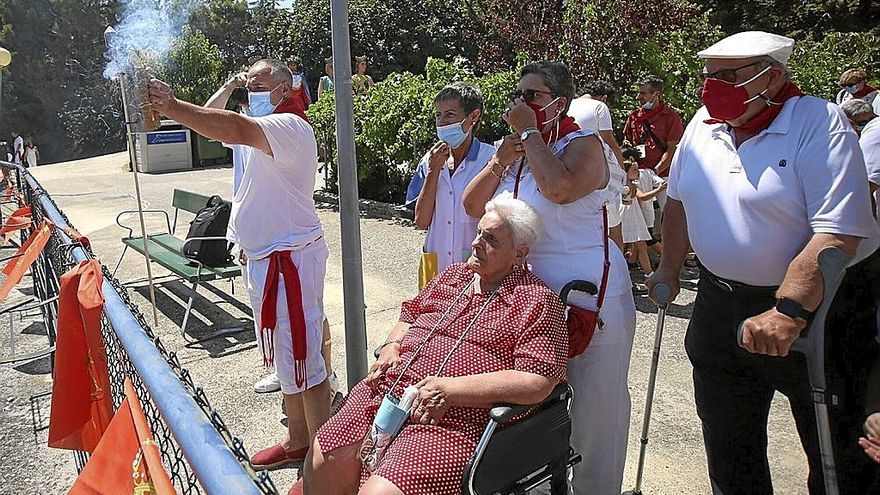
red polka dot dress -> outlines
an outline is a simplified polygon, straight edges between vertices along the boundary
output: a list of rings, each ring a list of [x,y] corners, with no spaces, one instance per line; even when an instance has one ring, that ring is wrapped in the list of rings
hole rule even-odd
[[[472,375],[512,369],[554,378],[561,381],[566,380],[567,336],[562,302],[535,276],[525,269],[516,269],[503,280],[496,294],[452,356],[440,376],[449,377]],[[488,410],[453,406],[436,426],[407,422],[388,448],[376,471],[372,473],[362,466],[361,485],[373,474],[387,479],[407,495],[429,495],[460,494],[463,470],[489,420]],[[400,321],[411,324],[401,345],[401,363],[380,378],[376,392],[362,382],[351,390],[339,410],[317,433],[317,439],[323,452],[363,442],[383,398],[415,351],[428,335],[442,315],[473,278],[475,272],[466,264],[454,264],[443,271],[413,299],[403,303]],[[491,297],[491,293],[475,293],[472,288],[459,299],[393,391],[393,395],[399,398],[404,388],[428,376],[434,375],[467,326]]]

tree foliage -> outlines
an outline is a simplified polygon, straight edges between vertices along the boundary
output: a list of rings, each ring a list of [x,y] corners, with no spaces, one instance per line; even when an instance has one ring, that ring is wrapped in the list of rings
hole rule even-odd
[[[173,43],[171,51],[162,67],[162,78],[174,88],[176,97],[197,104],[202,104],[210,97],[223,81],[218,46],[210,42],[203,33],[189,28],[185,28],[182,36]]]

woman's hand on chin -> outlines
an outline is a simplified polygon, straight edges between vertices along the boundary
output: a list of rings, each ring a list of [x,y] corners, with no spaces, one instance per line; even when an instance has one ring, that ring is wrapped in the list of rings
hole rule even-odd
[[[423,424],[437,425],[449,409],[451,405],[447,395],[447,388],[449,381],[453,378],[445,378],[430,376],[418,382],[415,386],[419,389],[419,393],[414,402],[411,411],[411,415],[414,421]]]
[[[367,376],[364,381],[371,389],[375,390],[378,383],[379,378],[383,376],[387,370],[397,365],[400,361],[400,357],[399,353],[400,347],[398,343],[389,343],[383,347],[378,358],[373,364],[370,369]]]

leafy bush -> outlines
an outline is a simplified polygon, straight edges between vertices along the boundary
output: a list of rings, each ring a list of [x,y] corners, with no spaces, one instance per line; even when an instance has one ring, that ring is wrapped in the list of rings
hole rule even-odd
[[[822,98],[833,100],[840,89],[837,84],[841,73],[848,69],[855,68],[864,68],[875,82],[880,74],[880,27],[869,32],[861,33],[847,33],[831,32],[819,41],[808,41],[796,42],[789,66],[792,78],[804,92]]]
[[[421,157],[436,140],[434,117],[434,98],[442,87],[454,81],[465,81],[480,88],[485,98],[485,110],[477,136],[483,141],[492,142],[509,132],[501,117],[517,80],[516,71],[506,71],[477,77],[463,59],[457,59],[451,63],[437,59],[428,59],[424,76],[406,72],[390,74],[384,81],[379,82],[369,94],[355,97],[354,110],[359,187],[361,197],[390,202],[402,203],[408,182]],[[330,150],[335,149],[335,124],[333,94],[326,94],[308,109],[309,117],[319,141],[323,141]],[[331,170],[329,187],[336,189],[336,171]]]
[[[206,36],[200,31],[185,27],[182,35],[173,42],[170,52],[161,69],[162,78],[174,88],[175,94],[180,99],[199,105],[203,104],[214,92],[223,81],[220,71],[221,65],[218,46],[210,42]]]

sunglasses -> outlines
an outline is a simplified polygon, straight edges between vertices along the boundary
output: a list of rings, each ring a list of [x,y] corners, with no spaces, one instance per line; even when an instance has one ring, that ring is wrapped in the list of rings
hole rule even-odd
[[[730,83],[736,83],[738,78],[737,71],[750,67],[765,63],[765,61],[756,61],[736,68],[719,70],[714,72],[702,72],[695,74],[702,85],[707,78],[718,79]]]
[[[558,96],[555,92],[531,89],[527,89],[525,90],[518,90],[511,93],[511,99],[514,100],[521,98],[527,102],[533,102],[536,98],[538,94],[545,94],[549,95],[554,98]]]

